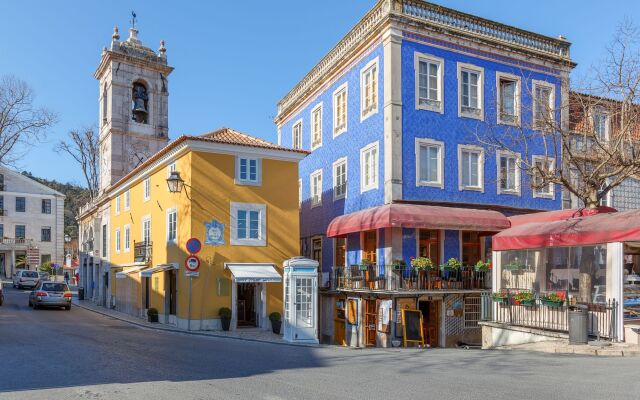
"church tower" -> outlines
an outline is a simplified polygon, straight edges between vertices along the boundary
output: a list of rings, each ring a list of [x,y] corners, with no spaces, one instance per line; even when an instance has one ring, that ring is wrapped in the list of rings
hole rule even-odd
[[[129,36],[125,41],[121,41],[117,26],[115,27],[110,47],[103,50],[101,61],[94,75],[99,82],[100,93],[99,97],[100,193],[123,177],[137,166],[168,144],[168,77],[173,69],[167,63],[166,50],[162,40],[157,53],[142,44],[138,37],[138,31],[134,25],[129,31]]]

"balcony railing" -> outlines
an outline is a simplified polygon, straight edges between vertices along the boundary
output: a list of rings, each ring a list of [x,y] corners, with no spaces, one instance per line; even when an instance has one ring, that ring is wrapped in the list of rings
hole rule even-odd
[[[471,267],[463,267],[454,271],[431,270],[427,271],[418,271],[408,266],[404,267],[391,265],[371,265],[365,266],[354,265],[347,267],[333,267],[331,278],[331,288],[338,290],[363,290],[386,291],[422,291],[445,290],[476,290],[489,289],[491,285],[491,271],[476,271]]]
[[[26,246],[32,243],[32,239],[20,238],[8,238],[4,237],[6,238],[0,238],[0,244],[5,245],[9,245]]]
[[[152,247],[152,242],[148,242],[142,241],[144,242],[134,242],[134,262],[141,263],[151,263]]]

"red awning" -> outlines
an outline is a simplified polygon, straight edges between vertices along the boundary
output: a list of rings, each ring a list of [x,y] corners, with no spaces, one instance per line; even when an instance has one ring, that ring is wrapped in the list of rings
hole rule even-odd
[[[546,222],[533,222],[518,225],[494,235],[492,239],[493,244],[492,249],[498,251],[524,249],[533,249],[547,247],[557,247],[591,245],[616,242],[640,241],[640,210],[631,210],[623,212],[610,212],[576,218]]]
[[[617,210],[610,207],[603,206],[593,209],[574,209],[540,212],[508,217],[512,228],[523,224],[532,223],[549,222],[592,215],[603,213],[607,213],[616,212]]]
[[[392,228],[396,227],[409,228],[444,229],[491,232],[497,232],[510,227],[509,221],[504,215],[496,211],[447,207],[410,204],[389,204],[337,217],[329,224],[327,231],[327,237],[342,236],[351,233],[383,228]]]

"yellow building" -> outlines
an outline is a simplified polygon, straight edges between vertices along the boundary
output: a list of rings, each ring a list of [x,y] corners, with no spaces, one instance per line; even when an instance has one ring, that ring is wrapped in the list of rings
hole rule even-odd
[[[106,192],[109,202],[109,267],[108,288],[116,309],[143,318],[150,307],[157,309],[160,322],[195,329],[220,329],[219,308],[226,307],[232,309],[232,329],[241,325],[269,328],[268,315],[274,311],[282,312],[282,261],[299,254],[299,231],[298,162],[306,155],[305,151],[288,149],[229,129],[224,128],[201,136],[181,136],[114,184]],[[196,255],[200,260],[199,277],[186,277],[185,260],[190,254],[185,245],[192,236],[202,242],[202,250]],[[181,186],[178,191],[170,189],[168,183]]]

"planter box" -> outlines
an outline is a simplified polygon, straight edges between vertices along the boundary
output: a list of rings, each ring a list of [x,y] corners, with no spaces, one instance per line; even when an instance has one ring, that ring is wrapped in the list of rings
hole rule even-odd
[[[564,302],[564,300],[558,301],[553,301],[542,299],[541,301],[543,305],[544,305],[551,308],[559,308],[563,306]]]
[[[533,300],[528,300],[514,301],[515,304],[527,307],[531,307],[535,306],[535,299],[531,299]]]
[[[491,298],[494,302],[501,303],[505,303],[505,304],[509,302],[509,296],[498,296],[492,295]]]
[[[504,270],[512,271],[518,271],[522,269],[524,267],[518,265],[508,264],[503,267]]]

